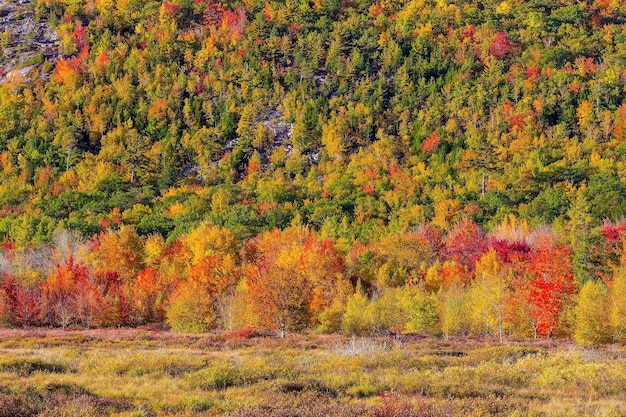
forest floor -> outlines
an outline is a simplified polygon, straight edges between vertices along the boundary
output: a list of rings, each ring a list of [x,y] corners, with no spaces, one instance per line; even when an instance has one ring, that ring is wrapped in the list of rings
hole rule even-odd
[[[567,342],[553,341],[524,342],[465,339],[427,339],[418,337],[354,338],[343,336],[290,336],[283,340],[271,337],[242,338],[227,334],[185,335],[142,329],[72,330],[0,330],[0,416],[206,416],[221,415],[244,416],[529,416],[626,416],[626,347],[614,345],[597,349],[583,349]]]

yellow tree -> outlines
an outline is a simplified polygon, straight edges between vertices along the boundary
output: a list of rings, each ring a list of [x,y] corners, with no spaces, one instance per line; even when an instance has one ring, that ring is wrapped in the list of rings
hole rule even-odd
[[[495,250],[491,248],[476,264],[475,278],[469,286],[467,302],[470,306],[472,331],[478,334],[485,334],[499,337],[501,344],[504,335],[505,327],[505,304],[511,291],[511,286],[509,276]]]
[[[611,284],[609,296],[610,310],[610,321],[612,329],[613,339],[618,342],[622,342],[626,341],[626,269],[623,266],[615,271],[614,278]]]
[[[341,162],[344,156],[348,132],[348,126],[344,117],[338,116],[334,116],[329,122],[322,127],[322,143],[330,160],[337,162]]]
[[[177,286],[171,298],[167,313],[167,321],[174,331],[201,333],[216,327],[219,314],[219,309],[217,303],[219,297],[227,288],[235,286],[239,279],[239,268],[231,256],[221,256],[217,255],[206,257],[189,268],[186,279]]]
[[[409,315],[402,333],[420,333],[425,332],[431,334],[438,334],[440,321],[438,307],[438,299],[435,293],[428,291],[425,285],[408,286],[400,290],[399,301]]]
[[[453,335],[466,335],[469,331],[470,324],[468,306],[466,299],[467,296],[466,291],[460,283],[456,282],[449,286],[439,294],[440,300],[442,333],[447,337]]]
[[[611,330],[607,298],[607,290],[603,283],[590,280],[582,288],[578,296],[578,302],[575,309],[576,315],[576,326],[574,336],[575,341],[583,345],[600,345],[611,341]]]
[[[143,242],[133,227],[124,225],[118,230],[109,230],[103,233],[95,239],[94,246],[94,251],[88,256],[88,261],[96,274],[117,273],[123,282],[129,282],[143,267],[143,253],[144,247]]]
[[[147,266],[157,267],[163,257],[163,253],[166,247],[166,243],[164,238],[159,234],[151,234],[146,238],[144,246],[145,258],[145,262]]]
[[[217,255],[230,256],[236,260],[239,243],[237,238],[230,230],[220,227],[214,225],[209,222],[204,222],[182,239],[185,245],[192,254],[191,263],[195,264],[207,257]]]
[[[358,335],[364,335],[371,332],[371,326],[366,317],[365,313],[368,307],[369,303],[367,296],[358,287],[357,290],[347,301],[345,311],[342,318],[341,329],[344,333],[348,333]]]

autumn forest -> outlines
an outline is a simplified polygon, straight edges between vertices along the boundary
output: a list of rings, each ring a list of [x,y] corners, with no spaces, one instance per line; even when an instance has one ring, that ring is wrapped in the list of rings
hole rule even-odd
[[[29,74],[0,83],[0,321],[3,326],[106,327],[160,325],[185,334],[219,330],[237,334],[343,333],[358,336],[416,334],[436,337],[471,336],[510,339],[564,338],[588,347],[626,340],[626,5],[612,1],[531,0],[527,1],[253,0],[232,1],[36,0],[33,19],[48,22],[58,34],[59,58],[36,56]],[[14,42],[7,31],[0,39],[4,47]]]

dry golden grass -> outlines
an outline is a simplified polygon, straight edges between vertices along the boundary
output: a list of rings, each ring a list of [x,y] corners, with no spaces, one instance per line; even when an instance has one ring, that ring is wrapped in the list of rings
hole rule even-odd
[[[611,346],[597,350],[585,350],[568,343],[545,342],[497,344],[493,341],[464,339],[446,340],[411,338],[352,339],[340,336],[295,336],[282,340],[272,338],[230,339],[223,335],[187,336],[164,332],[133,330],[75,331],[12,330],[0,332],[0,416],[214,416],[372,416],[376,417],[443,416],[626,416],[626,350],[621,346]]]

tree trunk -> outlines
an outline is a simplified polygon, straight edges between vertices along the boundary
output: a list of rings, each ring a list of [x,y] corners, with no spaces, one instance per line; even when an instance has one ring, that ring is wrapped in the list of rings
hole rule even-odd
[[[482,187],[481,194],[484,196],[486,192],[486,174],[484,170],[483,169],[482,180]]]

